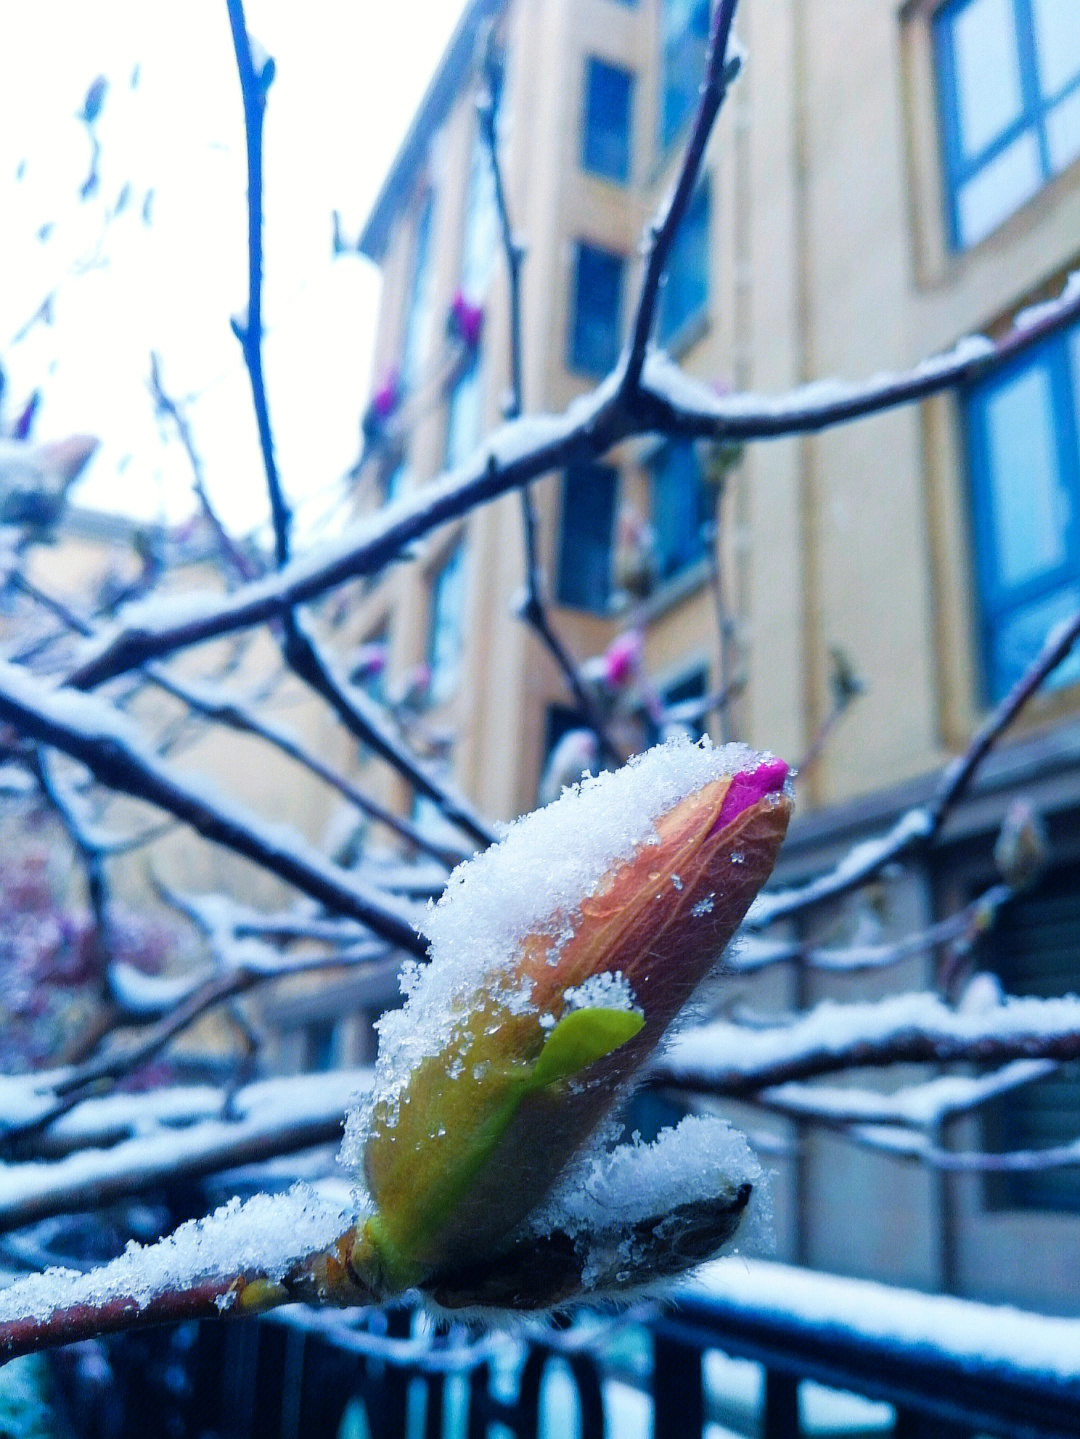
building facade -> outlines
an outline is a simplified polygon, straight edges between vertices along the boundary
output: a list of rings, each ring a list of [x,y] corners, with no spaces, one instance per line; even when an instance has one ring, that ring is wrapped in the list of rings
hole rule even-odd
[[[657,583],[631,617],[643,628],[646,668],[661,696],[685,699],[720,682],[708,543],[718,543],[743,687],[731,714],[739,737],[792,758],[805,753],[833,707],[839,655],[868,687],[801,780],[801,810],[782,864],[788,878],[809,877],[931,791],[935,776],[1029,662],[1051,626],[1080,603],[1080,329],[1049,341],[979,386],[817,435],[751,445],[729,474],[715,531],[707,530],[700,449],[655,438],[629,442],[588,470],[549,476],[533,485],[554,623],[576,656],[597,655],[628,622],[612,574],[621,512],[651,526]],[[663,288],[657,338],[691,373],[718,386],[778,393],[815,379],[903,369],[973,333],[995,334],[1024,308],[1056,292],[1080,261],[1080,19],[1071,0],[743,0],[736,25],[749,59],[720,116]],[[525,410],[558,411],[596,384],[618,358],[641,269],[640,236],[674,175],[696,101],[709,23],[709,0],[472,0],[364,228],[360,246],[385,279],[375,358],[381,398],[356,493],[361,510],[420,488],[464,458],[498,421],[509,381],[507,288],[476,102],[483,49],[498,57],[497,122],[513,224],[528,244],[523,283]],[[827,1268],[1069,1310],[1080,1290],[1080,1179],[1074,1169],[1032,1176],[944,1178],[826,1136],[785,1134],[774,1199],[780,1254]],[[569,699],[558,673],[514,611],[524,574],[519,499],[509,495],[432,538],[414,566],[392,569],[362,594],[350,617],[356,643],[385,641],[393,684],[425,661],[432,672],[427,726],[439,731],[449,773],[486,813],[504,820],[533,806],[545,758],[567,722]],[[954,819],[931,871],[890,879],[829,922],[835,935],[872,922],[888,933],[958,907],[990,874],[993,837],[1011,797],[1029,792],[1047,815],[1054,860],[1044,887],[1012,908],[981,956],[1012,992],[1054,994],[1077,988],[1080,910],[1080,666],[1060,669]],[[1035,1148],[1074,1136],[1080,1085],[1067,1067],[949,1142]],[[754,991],[754,1004],[873,994],[875,985],[787,974]],[[926,985],[933,960],[918,958],[880,984]],[[388,774],[382,788],[405,810],[413,798]]]

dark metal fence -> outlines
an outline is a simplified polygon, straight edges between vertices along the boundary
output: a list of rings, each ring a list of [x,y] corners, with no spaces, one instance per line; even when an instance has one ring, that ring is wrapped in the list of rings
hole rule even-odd
[[[246,1323],[190,1325],[141,1338],[124,1363],[126,1433],[193,1439],[449,1439],[564,1439],[579,1433],[583,1439],[695,1439],[712,1422],[731,1432],[777,1439],[806,1435],[893,1435],[900,1439],[985,1435],[1051,1439],[1080,1437],[1080,1375],[1060,1379],[974,1359],[963,1361],[923,1345],[829,1330],[741,1302],[701,1296],[622,1321],[585,1321],[565,1330],[523,1331],[515,1338],[478,1337],[459,1327],[437,1329],[404,1308],[347,1322],[343,1317],[297,1312]],[[810,1415],[801,1400],[815,1383],[866,1397],[843,1421]],[[720,1354],[761,1365],[720,1363],[757,1381],[739,1407],[715,1375]]]

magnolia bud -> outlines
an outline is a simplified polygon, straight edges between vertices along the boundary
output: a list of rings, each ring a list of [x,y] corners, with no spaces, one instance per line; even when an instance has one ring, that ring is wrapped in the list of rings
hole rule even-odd
[[[377,1090],[361,1158],[375,1213],[365,1224],[351,1259],[357,1272],[378,1291],[389,1292],[490,1259],[505,1249],[514,1230],[542,1201],[567,1164],[614,1105],[735,932],[753,898],[770,873],[791,813],[786,764],[736,747],[716,752],[682,741],[652,752],[657,771],[674,756],[693,778],[681,796],[658,814],[635,847],[598,876],[575,903],[554,907],[500,962],[455,997],[438,1044]],[[411,1025],[422,1031],[424,1003],[438,1003],[442,978],[429,970],[417,984],[395,1030],[398,1059],[413,1043]],[[571,792],[557,804],[581,807],[581,823],[604,821],[603,811],[587,807],[602,786],[626,786],[624,770]],[[629,783],[639,785],[651,762],[646,755]],[[523,847],[529,818],[518,827],[517,848]],[[543,885],[543,855],[535,882]]]

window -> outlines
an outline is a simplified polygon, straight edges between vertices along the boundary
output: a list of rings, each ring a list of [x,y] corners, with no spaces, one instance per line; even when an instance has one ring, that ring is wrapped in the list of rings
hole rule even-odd
[[[1080,27],[1075,0],[955,0],[941,9],[934,23],[952,239],[957,247],[971,246],[993,230],[1052,177],[1080,155]]]
[[[967,395],[967,409],[975,555],[981,605],[982,644],[988,696],[992,701],[1003,695],[1033,659],[1051,627],[1080,607],[1080,443],[1077,426],[1080,409],[1080,326],[1050,340]],[[1080,680],[1080,663],[1074,656],[1056,671],[1050,682],[1059,685]]]
[[[623,256],[580,242],[577,248],[570,356],[572,368],[594,375],[603,375],[613,367],[619,355],[624,263]]]
[[[630,148],[632,103],[634,78],[629,72],[595,58],[589,58],[586,63],[584,112],[581,161],[583,168],[614,181],[625,183],[630,175]]]
[[[464,545],[460,542],[432,580],[428,654],[428,661],[431,673],[430,695],[432,704],[442,703],[452,694],[457,684],[463,640],[464,568]]]
[[[1080,865],[1071,864],[1049,871],[1032,893],[1019,896],[1002,910],[987,937],[986,965],[1000,977],[1007,993],[1022,996],[1056,997],[1076,992],[1080,981],[1080,964],[1074,939],[1080,925]],[[1071,1142],[1076,1136],[1076,1117],[1080,1110],[1080,1063],[1074,1062],[1060,1066],[1051,1076],[1001,1097],[984,1115],[984,1145],[991,1152],[1046,1148]],[[1080,1168],[992,1174],[985,1180],[985,1199],[989,1208],[1020,1208],[1080,1212]]]
[[[434,201],[430,191],[424,200],[417,226],[413,266],[412,284],[406,318],[401,366],[402,378],[406,387],[411,389],[415,384],[428,346],[433,297],[433,275],[430,260]]]
[[[448,405],[445,461],[448,468],[453,469],[465,460],[477,445],[480,432],[480,375],[478,354],[474,353],[455,381],[451,390]]]
[[[693,441],[677,440],[664,444],[653,461],[651,480],[651,519],[655,537],[658,579],[662,582],[672,578],[702,558],[706,554],[703,527],[706,520],[706,494]]]
[[[705,313],[708,301],[709,190],[707,184],[701,184],[692,198],[683,221],[678,229],[670,251],[661,298],[658,322],[658,340],[665,345],[686,334],[691,324]]]
[[[559,603],[602,613],[607,610],[610,595],[613,534],[618,477],[615,468],[602,465],[585,465],[568,470],[563,478],[560,547],[556,592]]]
[[[708,670],[704,667],[698,667],[682,678],[670,684],[663,689],[660,697],[665,710],[680,706],[693,707],[695,702],[704,700],[708,694]],[[693,722],[687,721],[688,726],[698,735],[705,733],[704,715],[699,715]]]
[[[473,144],[464,233],[461,278],[461,290],[473,303],[480,303],[488,289],[497,248],[499,224],[493,172],[489,150],[478,123]],[[499,68],[493,79],[491,95],[494,117],[497,121],[502,85],[502,72]]]
[[[661,95],[659,109],[659,147],[666,152],[697,105],[704,70],[710,23],[710,0],[661,0]]]
[[[304,1037],[305,1049],[305,1069],[309,1072],[324,1072],[334,1069],[337,1065],[340,1048],[341,1036],[336,1022],[330,1018],[311,1022],[306,1028]]]
[[[386,472],[383,484],[383,493],[384,503],[389,504],[401,496],[409,485],[411,476],[411,469],[407,456],[400,456]]]

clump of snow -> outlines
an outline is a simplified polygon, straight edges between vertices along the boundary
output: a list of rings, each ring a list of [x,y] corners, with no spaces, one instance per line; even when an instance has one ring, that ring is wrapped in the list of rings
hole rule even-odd
[[[502,973],[507,992],[522,988],[513,971],[522,942],[532,934],[550,935],[557,946],[570,937],[580,902],[595,892],[612,867],[633,855],[642,845],[659,842],[655,823],[683,799],[716,779],[758,769],[773,758],[738,744],[715,748],[707,738],[697,744],[681,734],[637,757],[617,771],[583,779],[553,803],[510,824],[498,844],[455,868],[437,905],[430,907],[420,927],[429,940],[430,964],[404,966],[400,983],[407,1003],[380,1020],[380,1043],[373,1103],[394,1100],[418,1062],[442,1050],[459,1019],[474,1006],[479,989],[496,990]],[[345,1164],[360,1166],[367,1113],[353,1112],[349,1118],[341,1156]]]
[[[621,971],[594,974],[578,986],[567,988],[563,994],[564,1006],[567,1011],[586,1008],[606,1008],[640,1012],[631,985]]]
[[[754,1187],[750,1218],[751,1230],[763,1222],[764,1173],[743,1135],[717,1116],[698,1115],[685,1117],[676,1127],[663,1130],[654,1142],[644,1145],[636,1135],[633,1141],[603,1152],[592,1152],[570,1170],[546,1202],[529,1220],[530,1231],[540,1234],[560,1229],[586,1246],[589,1256],[583,1276],[586,1287],[619,1267],[611,1263],[612,1244],[619,1246],[629,1272],[635,1268],[630,1231],[636,1224],[670,1215],[680,1207],[733,1195],[747,1182]]]
[[[737,1189],[744,1183],[759,1184],[763,1172],[746,1139],[725,1120],[709,1115],[691,1115],[664,1131],[649,1145],[638,1138],[600,1154],[593,1154],[567,1174],[542,1209],[530,1221],[530,1226],[542,1232],[557,1228],[575,1234],[625,1228],[655,1216],[663,1216],[681,1204],[701,1202]]]
[[[164,1291],[187,1288],[198,1281],[255,1272],[276,1283],[294,1263],[328,1246],[353,1223],[356,1215],[319,1195],[307,1185],[298,1184],[285,1194],[256,1196],[243,1203],[235,1198],[206,1218],[187,1222],[166,1238],[148,1247],[130,1243],[121,1257],[87,1274],[56,1267],[21,1279],[0,1292],[0,1323],[31,1317],[46,1318],[53,1312],[76,1305],[99,1306],[121,1297],[140,1309]]]

